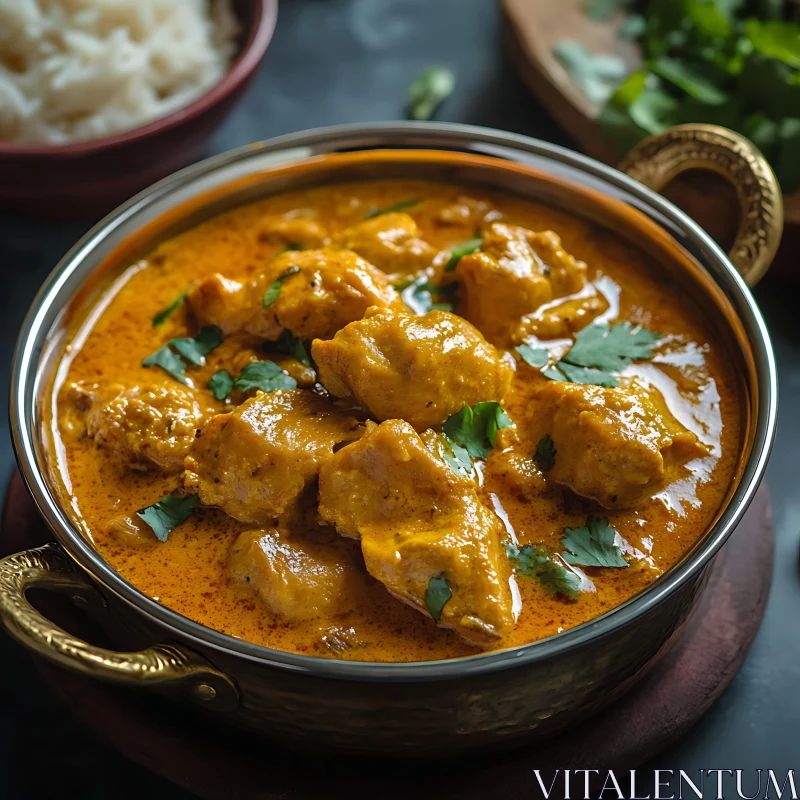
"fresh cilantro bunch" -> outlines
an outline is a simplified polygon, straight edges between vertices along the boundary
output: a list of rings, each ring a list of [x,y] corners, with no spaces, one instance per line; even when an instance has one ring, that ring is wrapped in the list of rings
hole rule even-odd
[[[753,141],[771,162],[785,193],[800,189],[800,39],[800,5],[789,0],[587,0],[586,13],[594,18],[605,18],[622,7],[630,12],[620,31],[641,43],[645,62],[642,70],[627,76],[614,91],[600,113],[600,122],[607,134],[625,151],[645,136],[662,132],[674,124],[689,123],[719,124],[736,131]],[[582,60],[583,71],[594,62]]]

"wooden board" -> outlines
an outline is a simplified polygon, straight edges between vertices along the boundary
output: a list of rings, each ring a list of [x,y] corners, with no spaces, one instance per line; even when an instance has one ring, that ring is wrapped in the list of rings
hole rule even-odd
[[[411,796],[479,800],[499,794],[506,800],[525,800],[541,796],[532,770],[577,769],[628,769],[638,766],[689,730],[724,691],[745,659],[763,617],[772,574],[774,542],[769,497],[763,486],[742,522],[716,560],[702,602],[669,652],[629,693],[587,723],[545,745],[525,747],[505,754],[425,764],[358,759],[310,757],[203,720],[157,697],[96,682],[39,661],[37,666],[68,709],[126,756],[163,777],[207,799],[316,800],[320,798],[403,800]],[[0,537],[0,552],[4,555],[47,542],[51,538],[18,475],[10,485]],[[51,595],[60,605],[59,621],[79,635],[86,635],[87,619],[76,614],[62,596]],[[46,762],[47,752],[38,754]]]
[[[623,155],[616,144],[605,137],[596,121],[599,107],[589,99],[554,55],[553,49],[557,43],[565,40],[578,42],[593,54],[619,56],[631,71],[641,67],[642,59],[637,45],[617,35],[617,30],[625,15],[621,11],[608,20],[594,21],[583,13],[584,0],[500,0],[505,17],[506,39],[510,55],[524,81],[550,113],[588,155],[609,164],[616,164]],[[800,191],[784,199],[786,222],[800,225]]]

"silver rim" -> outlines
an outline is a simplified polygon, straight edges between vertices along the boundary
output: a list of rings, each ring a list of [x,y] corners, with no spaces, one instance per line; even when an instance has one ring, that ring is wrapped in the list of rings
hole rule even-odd
[[[776,428],[777,380],[773,350],[763,318],[748,288],[721,250],[700,227],[672,204],[618,171],[570,150],[523,136],[473,126],[432,123],[379,123],[328,127],[280,137],[216,156],[191,166],[145,190],[101,220],[62,259],[41,287],[22,325],[13,360],[9,410],[15,452],[24,479],[38,507],[61,544],[103,586],[165,629],[165,637],[176,630],[186,640],[268,665],[336,679],[379,681],[416,681],[454,678],[509,668],[552,657],[616,630],[655,607],[702,570],[719,550],[743,516],[764,474]],[[698,549],[685,562],[667,573],[644,592],[596,619],[550,638],[508,650],[445,661],[392,664],[339,661],[287,653],[244,642],[196,623],[156,603],[119,576],[84,539],[61,510],[52,494],[38,465],[36,424],[37,366],[48,333],[56,323],[64,301],[84,279],[75,274],[82,262],[114,231],[160,198],[179,193],[199,178],[259,157],[287,162],[315,154],[388,146],[462,150],[538,165],[554,162],[572,172],[574,181],[599,185],[605,193],[620,192],[631,203],[664,225],[709,269],[738,314],[752,348],[760,397],[751,455],[731,500]]]

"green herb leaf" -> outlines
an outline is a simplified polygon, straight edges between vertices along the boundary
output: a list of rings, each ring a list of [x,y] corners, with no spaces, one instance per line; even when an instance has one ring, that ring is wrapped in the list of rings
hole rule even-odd
[[[265,293],[263,301],[263,307],[268,307],[274,303],[278,298],[280,294],[282,283],[291,276],[296,274],[301,270],[296,266],[292,266],[276,279],[270,286]]]
[[[724,13],[722,8],[724,4],[713,0],[685,0],[686,11],[698,34],[711,39],[723,39],[728,37],[732,34],[731,16]]]
[[[278,339],[274,342],[263,342],[262,349],[268,353],[279,353],[291,356],[306,367],[312,367],[311,359],[305,344],[295,336],[288,330],[283,330]]]
[[[562,556],[568,563],[592,567],[628,567],[628,563],[623,556],[622,550],[615,542],[616,531],[606,519],[599,519],[593,516],[589,516],[585,525],[577,528],[565,528],[562,544],[566,551]]]
[[[478,251],[481,247],[483,243],[483,235],[479,230],[473,239],[468,240],[452,248],[450,258],[447,263],[444,271],[447,272],[454,270],[463,257]]]
[[[443,432],[450,442],[465,448],[471,457],[482,459],[487,458],[491,450],[495,446],[497,431],[509,427],[514,424],[498,402],[482,402],[475,405],[474,409],[465,404],[460,411],[448,418],[442,427]]]
[[[216,399],[222,401],[229,397],[234,387],[234,380],[230,373],[226,370],[222,370],[213,374],[209,380],[208,387],[212,392]]]
[[[455,76],[452,70],[438,66],[432,66],[425,69],[412,83],[408,89],[407,115],[412,120],[427,120],[431,118],[440,104],[452,93],[455,87]]]
[[[275,363],[271,361],[258,361],[247,365],[234,383],[234,387],[243,392],[254,390],[259,390],[263,392],[271,392],[277,390],[288,390],[295,389],[297,385],[295,380],[291,377]]]
[[[547,365],[549,361],[549,352],[543,347],[534,348],[526,344],[521,344],[515,348],[516,353],[528,364],[536,369]]]
[[[572,599],[577,598],[580,592],[580,578],[575,573],[568,569],[556,558],[547,552],[546,548],[527,545],[520,548],[512,544],[506,544],[506,550],[509,558],[514,566],[516,571],[525,576],[537,578],[542,582],[544,590],[550,595],[558,593]]]
[[[154,328],[162,324],[177,308],[182,305],[188,295],[188,291],[182,294],[174,301],[170,305],[163,309],[153,317],[152,324]]]
[[[612,326],[602,323],[589,325],[576,335],[575,343],[562,360],[576,366],[589,367],[609,371],[620,371],[634,359],[650,359],[654,355],[649,346],[662,338],[660,334],[635,326],[628,322],[621,322]]]
[[[542,370],[542,374],[548,378],[552,380],[563,382],[569,382],[567,378],[560,370],[557,365]],[[562,362],[558,362],[559,365]]]
[[[712,105],[722,105],[728,101],[728,94],[716,86],[688,62],[666,57],[662,57],[651,61],[651,67],[652,71],[684,91],[690,96],[704,103]]]
[[[541,437],[537,444],[535,451],[534,460],[543,471],[551,470],[554,466],[555,462],[555,457],[558,452],[555,447],[551,435],[548,433]]]
[[[170,493],[161,500],[150,506],[139,510],[136,513],[153,531],[157,539],[161,542],[165,542],[172,530],[173,530],[188,519],[198,502],[198,495],[189,495],[183,498],[178,498]]]
[[[581,43],[565,40],[557,43],[553,49],[553,53],[577,85],[583,90],[590,101],[598,104],[605,103],[611,95],[616,85],[626,77],[627,70],[623,61],[618,56],[596,55],[589,52]]]
[[[602,21],[607,20],[614,16],[617,12],[625,8],[628,4],[628,0],[585,0],[584,5],[584,13],[591,19],[598,21]]]
[[[182,356],[185,361],[195,366],[203,366],[205,362],[205,356],[220,345],[223,339],[222,330],[216,326],[207,326],[202,328],[194,338],[174,338],[169,341],[169,345]]]
[[[439,622],[444,607],[453,595],[452,591],[445,578],[444,572],[438,576],[430,579],[428,585],[425,595],[425,601],[428,611],[435,622]]]
[[[384,207],[371,209],[365,216],[365,219],[371,219],[385,214],[402,212],[410,209],[418,205],[423,201],[419,198],[403,201]]]
[[[756,51],[769,58],[774,58],[794,68],[800,68],[800,26],[797,22],[771,21],[760,21],[754,18],[748,20],[745,25],[746,34]]]
[[[618,386],[619,382],[611,373],[597,369],[575,366],[565,361],[558,361],[557,366],[568,382],[586,385],[596,385],[608,388],[613,388]]]
[[[394,287],[401,292],[401,296],[406,305],[417,314],[424,314],[432,310],[453,311],[452,303],[444,301],[435,303],[433,299],[434,295],[443,296],[451,296],[457,289],[457,283],[441,285],[430,282],[424,274],[408,282],[402,283]]]
[[[169,347],[166,345],[143,360],[142,367],[151,367],[155,366],[159,367],[165,371],[178,381],[186,385],[188,382],[183,373],[185,366],[183,360],[172,351]]]

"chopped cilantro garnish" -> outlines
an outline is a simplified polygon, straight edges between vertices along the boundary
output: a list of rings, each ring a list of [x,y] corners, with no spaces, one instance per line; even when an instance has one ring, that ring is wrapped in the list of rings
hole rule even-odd
[[[423,314],[433,310],[452,311],[452,302],[433,302],[433,295],[448,296],[453,294],[457,288],[457,283],[441,285],[430,282],[424,274],[408,282],[398,284],[394,287],[401,292],[401,296],[406,305],[417,314]]]
[[[534,460],[539,467],[544,471],[548,471],[554,467],[557,452],[550,434],[545,434],[538,442],[535,451]]]
[[[428,585],[425,595],[425,602],[428,610],[435,622],[439,622],[444,607],[451,598],[453,594],[451,589],[445,578],[444,573],[442,573],[438,576],[430,579]]]
[[[438,66],[432,66],[425,69],[411,84],[408,89],[407,115],[412,120],[427,120],[431,118],[438,107],[453,91],[455,86],[455,76],[452,70]]]
[[[441,454],[443,458],[452,471],[458,475],[466,477],[471,473],[473,465],[472,460],[466,449],[450,439],[444,434],[440,434],[443,448]]]
[[[498,430],[510,427],[514,424],[498,402],[482,402],[477,404],[472,408],[465,404],[460,411],[448,418],[441,429],[450,442],[464,447],[472,458],[486,459],[495,444]]]
[[[623,321],[612,326],[602,323],[590,324],[576,335],[575,343],[555,366],[543,371],[544,375],[554,380],[583,384],[592,384],[610,388],[618,386],[619,382],[613,373],[621,371],[635,359],[652,359],[653,352],[650,346],[661,338],[662,335]]]
[[[543,547],[539,547],[528,544],[520,548],[512,544],[506,544],[506,551],[516,570],[524,576],[537,578],[542,582],[544,590],[549,594],[561,593],[569,598],[576,598],[579,594],[581,581],[577,575],[566,567]]]
[[[234,387],[234,380],[230,373],[226,370],[222,370],[215,373],[209,380],[208,387],[212,392],[217,400],[224,401],[230,394]]]
[[[275,257],[283,254],[287,252],[297,252],[306,250],[305,246],[299,243],[291,243],[286,246],[275,255]]]
[[[183,373],[185,366],[183,360],[166,345],[161,348],[143,360],[142,366],[147,367],[157,366],[164,370],[178,381],[184,384],[189,383]]]
[[[615,542],[616,531],[606,519],[599,519],[590,515],[585,525],[577,528],[565,528],[561,543],[565,549],[563,557],[567,563],[593,567],[628,567],[628,563],[623,556],[622,550]]]
[[[296,388],[296,381],[272,361],[257,361],[246,366],[234,383],[234,387],[243,392],[254,390],[259,390],[263,392],[270,392],[281,389],[291,390]]]
[[[268,307],[274,303],[278,298],[280,294],[282,284],[285,280],[293,275],[297,274],[301,270],[296,266],[292,266],[276,279],[270,286],[265,293],[263,300],[263,307]]]
[[[152,323],[153,327],[156,327],[160,325],[184,302],[188,294],[188,291],[182,294],[168,306],[156,314],[153,318]]]
[[[373,208],[365,215],[365,219],[371,219],[385,214],[402,212],[412,208],[418,205],[423,201],[419,198],[399,202],[385,207]]]
[[[188,519],[198,502],[198,495],[189,495],[183,498],[177,498],[171,492],[155,504],[139,510],[136,513],[153,531],[157,539],[162,542],[166,541],[170,532]]]
[[[451,255],[445,267],[445,273],[454,270],[462,258],[479,250],[483,243],[483,236],[480,231],[476,231],[474,238],[457,245],[451,249]]]
[[[205,362],[205,356],[220,345],[223,339],[222,330],[216,326],[207,326],[202,328],[194,338],[177,338],[169,340],[169,345],[183,357],[185,361],[195,366],[203,366]]]
[[[222,330],[216,326],[205,326],[195,338],[180,338],[172,339],[164,346],[143,360],[142,366],[146,367],[159,366],[177,380],[184,384],[188,383],[184,373],[186,363],[201,367],[205,362],[205,356],[212,350],[219,346],[222,340]]]
[[[305,366],[311,367],[312,365],[310,357],[304,343],[296,337],[288,330],[283,330],[277,341],[271,342],[263,342],[262,349],[268,353],[279,353],[291,356]]]
[[[521,344],[515,348],[516,353],[528,364],[536,369],[547,365],[549,361],[549,352],[544,348],[540,347],[534,348],[526,344]]]

